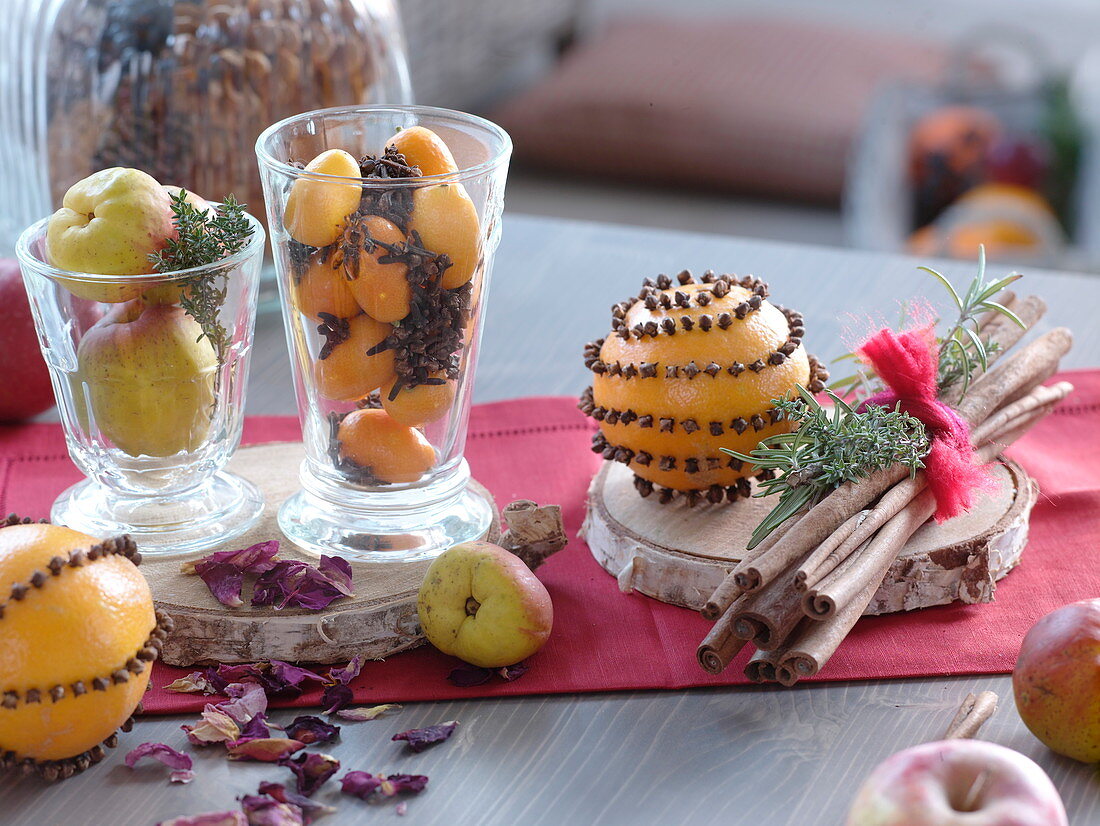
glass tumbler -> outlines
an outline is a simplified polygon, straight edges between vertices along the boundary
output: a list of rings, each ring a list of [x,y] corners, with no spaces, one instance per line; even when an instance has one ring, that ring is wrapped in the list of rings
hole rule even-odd
[[[88,478],[63,492],[52,507],[50,520],[97,537],[131,533],[144,554],[182,553],[209,548],[246,531],[259,519],[264,497],[250,482],[222,470],[239,444],[242,429],[246,379],[253,337],[258,282],[266,236],[257,219],[245,214],[253,232],[243,250],[212,265],[165,274],[109,276],[60,270],[48,264],[45,247],[48,218],[31,225],[18,239],[17,251],[43,354],[48,365],[71,459]]]
[[[470,472],[463,455],[484,305],[499,233],[511,139],[499,126],[469,114],[422,106],[356,106],[314,111],[276,123],[260,135],[257,146],[305,446],[300,490],[281,506],[278,523],[286,536],[308,551],[370,561],[403,561],[430,558],[456,543],[483,536],[492,520],[492,504],[470,484]]]

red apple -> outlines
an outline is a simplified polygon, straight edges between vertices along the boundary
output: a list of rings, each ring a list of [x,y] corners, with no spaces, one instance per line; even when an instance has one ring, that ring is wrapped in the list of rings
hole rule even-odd
[[[1100,599],[1091,599],[1066,605],[1044,616],[1025,635],[1013,674],[1013,687],[1019,714],[1032,733],[1055,752],[1088,763],[1100,761]]]
[[[1067,818],[1062,801],[1052,782],[1039,766],[1024,755],[999,745],[980,740],[955,739],[919,745],[894,754],[872,771],[860,789],[849,811],[846,826],[1067,826]]]
[[[48,370],[40,349],[28,300],[18,264],[14,259],[0,259],[0,421],[17,421],[29,418],[52,407],[55,401]]]

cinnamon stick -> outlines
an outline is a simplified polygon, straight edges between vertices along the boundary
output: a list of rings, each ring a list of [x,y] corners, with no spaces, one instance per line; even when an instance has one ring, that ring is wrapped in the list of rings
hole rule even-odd
[[[717,621],[698,647],[696,653],[699,664],[707,673],[720,674],[747,643],[747,641],[733,634],[732,628],[734,616],[732,606]],[[735,599],[734,606],[738,604]]]
[[[983,691],[976,695],[970,692],[962,703],[958,711],[947,729],[943,739],[961,739],[974,737],[980,728],[996,711],[998,702],[998,695],[991,691]]]
[[[1061,357],[1072,347],[1072,334],[1067,328],[1059,327],[1032,341],[991,370],[985,373],[972,384],[965,398],[959,404],[956,411],[973,427],[983,422],[997,409],[1021,397],[1043,382],[1056,371]]]
[[[795,587],[792,570],[788,569],[759,591],[747,594],[726,612],[732,616],[731,630],[735,636],[751,641],[758,649],[771,650],[781,645],[803,616],[801,605],[801,592]]]
[[[746,551],[742,558],[713,593],[700,611],[705,619],[713,621],[725,612],[736,598],[745,592],[738,580],[737,574],[742,565],[751,565],[754,560],[770,550],[772,546],[790,530],[797,518],[792,518],[779,526],[755,548]]]
[[[991,441],[998,432],[1005,431],[1008,424],[1015,419],[1026,417],[1032,413],[1040,410],[1047,411],[1067,396],[1073,389],[1073,384],[1062,381],[1053,385],[1037,387],[1021,398],[996,410],[991,416],[972,432],[972,440],[975,446]]]
[[[799,564],[795,571],[795,584],[798,589],[803,591],[814,584],[820,577],[812,578],[812,576],[854,531],[870,513],[869,509],[864,509],[855,514],[846,521],[815,550]]]
[[[780,650],[766,651],[758,649],[744,667],[744,674],[751,681],[757,683],[771,682],[776,680],[776,668],[781,654]]]

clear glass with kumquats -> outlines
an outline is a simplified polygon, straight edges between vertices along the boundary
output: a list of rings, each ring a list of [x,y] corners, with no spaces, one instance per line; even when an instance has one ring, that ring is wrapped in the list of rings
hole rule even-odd
[[[276,123],[260,135],[257,146],[305,445],[300,489],[281,506],[278,523],[287,537],[308,551],[371,561],[402,561],[430,558],[454,544],[482,536],[491,524],[492,506],[473,486],[463,453],[484,307],[500,225],[511,140],[496,124],[468,114],[420,106],[360,106],[315,111]]]

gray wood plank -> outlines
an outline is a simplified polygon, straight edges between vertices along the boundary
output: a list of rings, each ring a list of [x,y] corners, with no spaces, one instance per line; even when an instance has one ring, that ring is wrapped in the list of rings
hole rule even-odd
[[[1001,695],[1002,707],[983,730],[983,737],[1021,751],[1039,762],[1058,786],[1074,824],[1100,823],[1100,791],[1094,769],[1054,755],[1030,735],[1015,712],[1008,676],[951,678],[804,685],[789,689],[766,687],[536,697],[416,704],[387,719],[344,726],[342,741],[329,749],[348,769],[429,774],[429,790],[408,805],[407,824],[609,824],[730,822],[780,826],[839,823],[856,788],[872,767],[896,750],[940,737],[965,693],[990,688]],[[941,297],[908,258],[509,215],[497,261],[475,396],[478,402],[536,394],[577,394],[587,381],[579,360],[583,342],[607,332],[610,304],[636,291],[643,277],[686,268],[754,273],[770,281],[776,302],[797,306],[806,314],[810,348],[828,359],[839,354],[844,313],[894,321],[897,295]],[[103,765],[53,788],[15,775],[0,778],[0,822],[7,824],[149,824],[185,813],[234,808],[236,796],[254,792],[261,779],[290,780],[289,771],[268,765],[227,763],[216,748],[195,751],[197,780],[189,786],[170,786],[159,765],[131,771],[121,763],[125,750],[150,739],[183,748],[182,716],[143,719]],[[1052,308],[1043,328],[1062,323],[1074,328],[1078,343],[1066,363],[1078,367],[1100,364],[1100,335],[1092,319],[1100,303],[1100,279],[1036,271],[1023,284],[1046,297]],[[252,414],[295,411],[281,320],[269,314],[258,325],[247,409]],[[398,730],[453,719],[462,721],[454,740],[420,755],[410,755],[388,738]],[[341,808],[327,823],[350,823],[393,814],[340,795],[331,782],[318,797]],[[953,261],[942,266],[959,281],[973,268]],[[287,710],[275,716],[285,723],[298,712]]]

